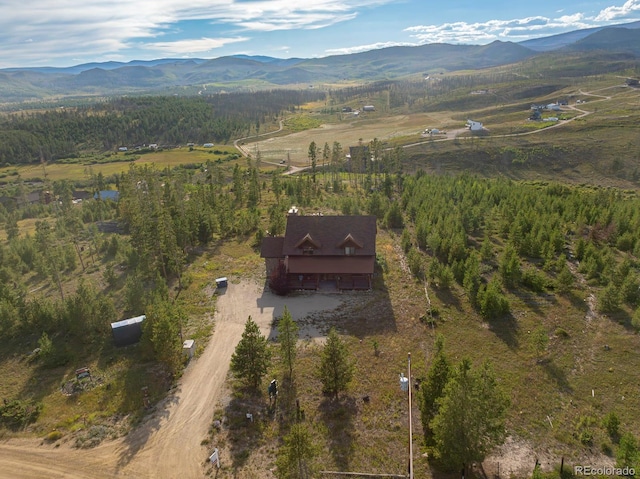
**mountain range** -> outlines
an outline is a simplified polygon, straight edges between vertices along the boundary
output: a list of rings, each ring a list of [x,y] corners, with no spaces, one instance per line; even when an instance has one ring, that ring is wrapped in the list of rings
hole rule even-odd
[[[612,52],[625,54],[632,58],[640,58],[640,21],[613,26],[585,29],[516,43],[496,41],[487,45],[426,44],[419,46],[398,46],[351,54],[309,59],[297,58],[282,59],[264,56],[237,55],[210,59],[160,59],[148,61],[89,63],[64,68],[46,67],[1,69],[0,74],[0,102],[13,102],[70,96],[113,95],[136,93],[199,93],[246,88],[272,88],[285,85],[332,83],[348,80],[361,81],[390,80],[414,74],[485,68],[516,63],[544,53]]]

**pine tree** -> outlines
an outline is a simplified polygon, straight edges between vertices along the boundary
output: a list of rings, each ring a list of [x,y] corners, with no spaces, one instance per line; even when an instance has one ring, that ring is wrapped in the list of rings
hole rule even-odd
[[[428,371],[426,380],[421,384],[419,402],[426,445],[433,446],[433,432],[430,425],[431,422],[438,412],[438,400],[442,397],[446,385],[450,376],[450,366],[449,361],[444,352],[444,337],[438,333],[436,338],[434,356]]]
[[[311,435],[304,424],[294,424],[289,433],[284,439],[284,443],[277,453],[276,466],[276,476],[280,479],[305,479],[314,477],[315,468],[313,467],[312,460],[317,454],[316,449],[313,444]]]
[[[465,358],[454,370],[444,390],[443,396],[437,401],[438,412],[431,423],[435,441],[437,454],[444,467],[455,471],[461,464],[465,465],[475,462],[481,462],[492,448],[502,443],[505,436],[505,415],[509,403],[507,398],[498,386],[495,376],[489,364],[485,362],[478,371],[472,370],[470,360]]]
[[[291,315],[286,305],[284,308],[283,314],[278,323],[278,338],[280,345],[281,356],[284,364],[287,368],[289,372],[289,379],[293,380],[293,366],[296,356],[296,349],[298,337],[298,327]]]
[[[181,332],[182,328],[183,315],[177,305],[166,299],[156,296],[155,300],[146,309],[144,325],[144,333],[148,336],[153,348],[156,359],[167,367],[172,374],[175,374],[180,366],[182,350]]]
[[[334,395],[337,400],[339,392],[345,391],[353,376],[354,368],[350,360],[349,353],[345,343],[340,338],[335,328],[331,328],[325,345],[322,354],[320,369],[320,376],[323,386],[323,392]]]
[[[242,380],[254,389],[258,389],[263,376],[266,374],[270,362],[271,356],[266,336],[262,335],[257,324],[249,316],[241,339],[236,348],[231,358],[230,369],[236,377]]]

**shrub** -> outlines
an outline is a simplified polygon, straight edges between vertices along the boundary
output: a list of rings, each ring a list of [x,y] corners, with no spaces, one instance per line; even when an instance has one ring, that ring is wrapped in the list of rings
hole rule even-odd
[[[282,296],[286,295],[290,291],[287,279],[287,275],[286,266],[281,263],[272,272],[269,279],[269,286],[272,291],[277,294]]]
[[[478,293],[478,301],[481,313],[486,318],[500,316],[507,313],[510,309],[508,300],[501,291],[497,282],[494,280],[485,286],[483,284]]]
[[[606,430],[611,439],[615,442],[619,439],[619,429],[620,421],[617,415],[613,412],[609,412],[603,419],[602,424]]]
[[[547,281],[544,276],[533,269],[527,269],[522,272],[521,282],[524,286],[538,293],[540,293],[544,291],[547,285]]]
[[[50,442],[54,442],[62,438],[63,434],[59,431],[58,430],[54,430],[49,433],[45,436],[45,441]]]
[[[39,403],[34,403],[30,401],[14,399],[6,402],[2,405],[0,405],[0,424],[1,424],[9,429],[16,430],[36,421],[42,409],[42,405]]]

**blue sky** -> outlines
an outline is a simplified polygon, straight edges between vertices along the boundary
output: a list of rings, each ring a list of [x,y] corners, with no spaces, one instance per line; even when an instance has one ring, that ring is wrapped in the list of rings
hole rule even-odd
[[[579,29],[640,20],[640,0],[577,1],[523,0],[464,0],[448,2],[439,0],[81,0],[0,0],[0,67],[67,66],[90,62],[144,60],[163,58],[212,58],[235,54],[264,55],[282,58],[313,57],[351,53],[396,45],[415,45],[440,42],[451,43],[484,44],[497,40],[518,41]]]

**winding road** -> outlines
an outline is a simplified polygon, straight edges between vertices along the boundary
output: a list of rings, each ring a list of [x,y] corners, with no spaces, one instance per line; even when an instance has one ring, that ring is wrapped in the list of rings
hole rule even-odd
[[[301,319],[312,312],[336,308],[343,300],[340,295],[303,295],[284,298],[263,290],[264,286],[248,281],[230,285],[218,298],[214,332],[202,355],[188,365],[177,387],[138,427],[122,438],[102,444],[92,449],[80,450],[71,447],[72,441],[55,445],[47,445],[40,439],[13,439],[0,442],[0,479],[135,479],[188,479],[203,478],[210,467],[206,461],[211,452],[201,443],[207,437],[215,408],[219,406],[227,393],[225,385],[230,359],[242,335],[248,315],[256,322],[264,335],[269,336],[274,317],[281,316],[285,303],[295,321]]]

